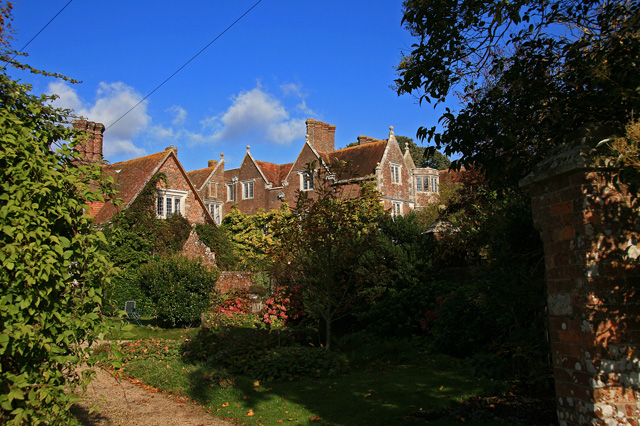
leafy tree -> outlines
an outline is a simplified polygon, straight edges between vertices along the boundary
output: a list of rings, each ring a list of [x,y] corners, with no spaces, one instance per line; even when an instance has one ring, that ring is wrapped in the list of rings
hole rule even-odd
[[[236,269],[243,270],[261,271],[268,268],[271,262],[267,254],[275,242],[274,236],[271,229],[272,224],[277,221],[286,221],[291,214],[288,205],[284,204],[280,210],[272,210],[268,212],[261,209],[254,215],[250,215],[240,212],[235,206],[224,218],[221,227],[226,230],[228,235],[230,235],[238,261],[236,264]]]
[[[90,217],[84,214],[88,202],[103,201],[101,193],[111,194],[107,188],[96,190],[103,182],[99,166],[78,165],[75,161],[74,142],[68,144],[61,142],[80,138],[70,126],[64,126],[71,121],[70,111],[53,108],[50,103],[53,97],[32,95],[30,86],[14,81],[7,73],[7,68],[3,65],[0,70],[0,320],[0,424],[73,424],[75,420],[69,411],[75,397],[68,391],[79,385],[85,388],[91,377],[90,369],[78,375],[76,367],[85,362],[92,363],[86,344],[99,339],[108,328],[100,319],[103,288],[108,279],[110,264],[99,249],[99,242],[105,238],[102,234],[93,230]],[[30,68],[13,60],[8,35],[11,5],[2,3],[0,7],[0,59],[7,67]]]
[[[437,133],[435,127],[418,129],[418,137],[432,140],[438,149],[443,148],[446,155],[461,154],[455,165],[475,165],[484,169],[491,180],[513,185],[549,154],[553,147],[571,139],[574,131],[589,123],[598,123],[620,133],[640,106],[640,61],[640,4],[624,0],[556,0],[550,1],[520,0],[507,2],[491,0],[461,0],[444,2],[437,0],[405,0],[403,24],[418,40],[398,66],[397,93],[413,94],[421,101],[440,103],[456,91],[463,104],[457,114],[449,110],[440,119],[446,127],[443,133]]]
[[[313,192],[299,192],[292,218],[285,223],[275,223],[275,233],[279,238],[279,244],[272,249],[274,260],[273,277],[301,285],[304,309],[310,316],[323,323],[325,330],[325,348],[330,349],[333,323],[350,313],[358,301],[366,300],[375,290],[381,263],[377,251],[379,238],[378,227],[386,214],[379,199],[379,195],[371,185],[362,186],[359,197],[344,198],[345,186],[333,182],[339,180],[345,165],[335,162],[329,170],[317,169],[313,163],[308,166],[308,173],[314,175],[316,184]]]

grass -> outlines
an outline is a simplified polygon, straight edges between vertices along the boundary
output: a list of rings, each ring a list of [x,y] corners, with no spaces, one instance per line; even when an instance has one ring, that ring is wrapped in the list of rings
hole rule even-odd
[[[142,325],[133,324],[129,324],[125,321],[114,319],[106,320],[112,322],[115,326],[114,330],[106,337],[111,340],[123,340],[158,339],[177,340],[182,339],[198,329],[188,328],[178,328],[170,329],[158,327],[153,318],[144,318],[140,320]]]
[[[205,365],[185,362],[175,350],[166,351],[163,343],[155,341],[156,349],[149,347],[149,353],[153,352],[154,356],[139,356],[125,364],[124,373],[160,390],[184,396],[201,404],[213,415],[234,420],[243,425],[329,425],[340,426],[362,425],[409,426],[426,424],[422,414],[440,412],[453,403],[474,396],[499,393],[506,390],[506,386],[498,382],[474,377],[464,372],[458,361],[444,356],[429,356],[420,351],[404,352],[405,341],[396,346],[387,342],[383,346],[395,349],[386,353],[376,353],[371,356],[354,352],[348,354],[354,363],[349,374],[315,379],[310,378],[291,381],[258,381],[248,377],[233,377],[224,370]],[[458,424],[432,421],[430,425]],[[492,423],[479,423],[467,422],[471,425],[489,425]],[[172,352],[172,356],[164,357],[160,354]]]
[[[184,395],[206,407],[212,414],[224,418],[233,418],[246,425],[279,425],[284,423],[294,425],[424,425],[425,421],[415,415],[421,412],[440,412],[454,401],[498,390],[501,384],[469,377],[455,372],[455,362],[444,358],[426,360],[420,364],[386,365],[375,365],[342,376],[281,382],[261,382],[245,377],[225,381],[219,379],[219,372],[206,367],[187,364],[178,359],[163,361],[144,360],[129,365],[125,372],[161,390]],[[440,425],[448,424],[435,422],[429,424]]]

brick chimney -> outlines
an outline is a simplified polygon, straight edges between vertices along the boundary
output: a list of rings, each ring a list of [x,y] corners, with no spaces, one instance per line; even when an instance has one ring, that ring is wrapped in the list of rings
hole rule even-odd
[[[331,152],[335,151],[335,134],[336,126],[309,118],[306,122],[308,140],[310,144],[316,151],[323,152]]]
[[[217,160],[209,160],[208,163],[208,167],[213,167],[217,166],[218,162]]]
[[[80,161],[86,163],[103,162],[103,134],[105,130],[105,126],[100,123],[91,122],[86,120],[74,120],[72,123],[74,129],[85,134],[86,135],[80,138],[75,148],[79,153]]]
[[[375,139],[371,137],[362,135],[361,135],[357,137],[358,143],[358,145],[364,145],[370,143],[379,142],[382,140]]]

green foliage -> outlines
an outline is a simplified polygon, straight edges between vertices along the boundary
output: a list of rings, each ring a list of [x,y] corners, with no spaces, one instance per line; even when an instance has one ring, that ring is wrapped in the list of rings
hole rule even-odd
[[[292,215],[287,205],[283,204],[282,209],[266,212],[261,209],[254,215],[250,215],[240,212],[235,206],[223,219],[222,226],[231,237],[234,245],[234,251],[238,260],[236,267],[239,270],[262,271],[269,268],[271,264],[271,260],[267,254],[275,244],[275,237],[271,231],[275,222],[286,222]]]
[[[136,283],[134,278],[140,268],[157,256],[170,256],[180,252],[191,232],[191,226],[185,217],[175,214],[165,219],[158,219],[155,210],[156,187],[166,181],[166,177],[159,173],[149,181],[129,208],[120,212],[115,216],[113,221],[105,226],[104,231],[106,242],[104,247],[114,265],[118,268],[118,272],[107,288],[106,295],[107,304],[105,313],[112,315],[123,309],[125,300],[135,300],[138,305],[137,310],[151,312],[152,303]]]
[[[199,323],[201,316],[209,307],[210,296],[213,291],[219,274],[217,270],[211,271],[198,260],[194,260],[178,255],[156,259],[142,266],[138,269],[134,278],[134,285],[141,289],[152,305],[145,309],[152,309],[159,321],[174,327]]]
[[[398,67],[397,90],[399,94],[410,93],[427,102],[442,102],[455,90],[463,103],[457,114],[447,109],[441,120],[445,126],[444,133],[438,134],[435,127],[418,129],[418,137],[430,139],[449,156],[459,152],[462,156],[456,163],[484,168],[491,180],[513,186],[549,153],[553,147],[571,140],[573,132],[590,123],[598,123],[620,132],[640,108],[640,62],[632,59],[640,56],[640,4],[621,0],[606,2],[587,0],[542,2],[529,0],[507,2],[490,0],[458,0],[444,3],[438,0],[407,0],[404,4],[404,25],[419,40]]]
[[[101,320],[101,306],[104,286],[111,266],[98,246],[104,235],[93,231],[90,217],[83,214],[88,202],[104,200],[95,187],[105,185],[98,166],[79,166],[74,161],[74,142],[66,144],[60,141],[79,139],[72,128],[65,126],[71,119],[69,111],[51,108],[52,97],[32,95],[30,86],[19,84],[8,76],[4,67],[0,67],[0,323],[0,423],[8,425],[71,424],[75,421],[68,411],[75,399],[68,389],[89,384],[90,372],[79,374],[76,369],[83,362],[93,363],[84,345],[101,338],[108,328]],[[0,4],[2,20],[1,57],[12,65],[20,66],[7,58],[12,54],[6,44],[6,25],[10,17],[10,7]]]
[[[239,254],[235,249],[235,245],[232,240],[229,232],[226,228],[212,224],[196,224],[196,232],[203,243],[207,245],[216,256],[216,264],[221,270],[230,271],[234,271],[239,269],[239,265],[241,258]]]
[[[450,166],[451,160],[433,147],[420,147],[412,140],[414,139],[404,136],[396,136],[397,141],[402,151],[404,152],[408,149],[416,167],[422,168],[425,167],[430,167],[439,170],[447,170]]]
[[[333,175],[338,182],[345,164],[334,163],[330,170],[315,169],[315,164],[308,165],[307,174],[314,175],[315,191],[299,192],[293,217],[276,231],[281,243],[272,251],[274,258],[274,267],[272,275],[280,283],[300,283],[305,312],[324,324],[326,333],[325,346],[330,349],[332,323],[343,316],[348,315],[356,304],[365,300],[364,294],[375,290],[378,280],[377,271],[381,264],[377,248],[379,239],[378,227],[385,216],[377,191],[369,184],[362,185],[359,197],[347,198],[343,196],[344,186],[334,183],[328,176]]]
[[[426,281],[414,283],[411,287],[390,290],[381,300],[371,305],[364,315],[359,318],[365,329],[379,336],[396,337],[403,337],[430,333],[434,322],[438,315],[437,311],[438,307],[437,298],[451,290],[452,284],[446,281]]]
[[[347,371],[346,361],[337,355],[321,349],[301,345],[292,334],[281,330],[277,332],[268,332],[264,330],[231,328],[221,329],[203,328],[194,338],[184,344],[186,357],[193,361],[205,362],[208,366],[226,371],[233,376],[247,376],[253,379],[265,379],[276,380],[306,377],[318,377]]]

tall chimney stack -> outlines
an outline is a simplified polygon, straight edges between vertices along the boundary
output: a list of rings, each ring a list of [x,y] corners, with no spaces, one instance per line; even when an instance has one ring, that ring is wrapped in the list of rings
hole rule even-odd
[[[308,140],[310,144],[316,151],[325,152],[331,152],[335,151],[335,134],[336,126],[309,118],[306,122]]]
[[[71,123],[76,131],[84,133],[85,134],[78,138],[78,142],[75,147],[79,154],[79,161],[90,164],[103,161],[103,134],[105,130],[105,126],[101,123],[97,123],[84,120],[75,120]]]

